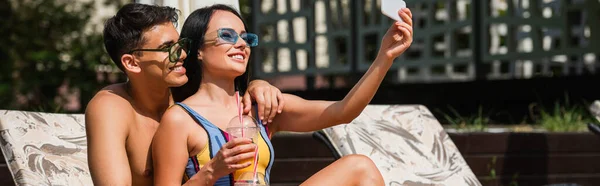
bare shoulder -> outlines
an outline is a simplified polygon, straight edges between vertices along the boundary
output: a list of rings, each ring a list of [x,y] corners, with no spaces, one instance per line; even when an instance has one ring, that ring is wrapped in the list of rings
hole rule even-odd
[[[86,123],[86,127],[94,127],[97,125],[111,125],[111,127],[125,128],[127,127],[123,124],[133,120],[135,116],[135,112],[130,102],[130,98],[125,91],[124,84],[115,84],[106,87],[99,91],[90,101],[87,106],[85,113]]]
[[[161,119],[161,123],[159,128],[164,128],[164,127],[176,129],[181,130],[186,130],[195,123],[194,119],[188,114],[188,112],[178,105],[172,105],[171,107],[166,110]]]
[[[126,84],[124,83],[120,83],[116,84],[113,84],[105,87],[96,93],[96,95],[92,98],[90,102],[92,102],[98,99],[114,99],[114,101],[118,101],[119,100],[124,101],[128,103],[132,99],[128,94],[126,90]]]
[[[114,84],[106,87],[99,91],[90,101],[86,110],[86,114],[89,113],[87,111],[91,109],[96,111],[95,109],[107,107],[116,107],[113,109],[117,109],[117,111],[122,111],[125,109],[130,110],[134,110],[130,103],[131,97],[126,93],[124,84]]]

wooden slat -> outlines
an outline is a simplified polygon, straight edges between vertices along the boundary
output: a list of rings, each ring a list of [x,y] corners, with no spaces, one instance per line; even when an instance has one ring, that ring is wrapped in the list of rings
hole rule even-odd
[[[449,136],[458,149],[461,154],[466,154],[467,150],[468,142],[468,134],[464,133],[449,133]]]
[[[298,134],[280,134],[274,135],[272,141],[273,147],[275,151],[275,157],[278,158],[329,158],[333,157],[332,151],[328,149],[326,145],[322,142],[312,137],[312,133],[302,133]]]
[[[549,152],[564,153],[574,153],[572,152],[581,153],[600,153],[600,136],[594,134],[590,132],[586,133],[548,133],[547,139],[549,150]]]
[[[471,133],[467,138],[468,143],[464,155],[483,154],[506,154],[551,153],[564,153],[568,152],[589,153],[600,153],[600,138],[590,133]]]
[[[465,159],[467,163],[476,176],[489,176],[492,169],[494,169],[497,176],[518,174],[521,175],[536,175],[559,174],[600,174],[600,160],[600,154],[575,154],[558,155],[554,154],[546,155],[530,155],[510,156],[506,157],[502,156],[496,156],[496,164],[492,164],[493,156],[466,156]]]
[[[292,183],[273,183],[269,185],[271,186],[297,186],[301,184],[301,182],[294,182]]]
[[[600,182],[600,174],[591,174],[587,175],[559,175],[537,176],[517,176],[516,178],[510,177],[506,177],[491,179],[488,177],[483,177],[479,178],[482,185],[489,186],[506,186],[511,185],[511,182],[515,182],[518,186],[525,185],[539,186],[546,185],[557,184],[556,186],[560,186],[558,184],[565,184],[561,186],[567,186],[568,183],[581,185],[582,186],[597,186]]]
[[[5,164],[6,161],[5,160],[3,153],[0,153],[0,164]]]
[[[5,164],[0,164],[0,185],[5,186],[13,186],[15,185],[11,174],[8,168]]]
[[[314,159],[316,158],[308,159],[303,158],[301,159],[276,159],[274,163],[273,167],[271,171],[271,183],[275,183],[302,182],[304,181],[314,174],[327,166],[333,162],[333,158],[322,158]]]

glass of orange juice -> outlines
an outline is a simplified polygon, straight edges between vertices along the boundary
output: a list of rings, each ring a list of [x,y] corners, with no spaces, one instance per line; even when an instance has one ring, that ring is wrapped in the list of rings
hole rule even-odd
[[[234,186],[269,186],[269,183],[266,182],[264,178],[266,177],[261,173],[257,171],[255,175],[253,172],[243,172],[235,181],[235,182]]]
[[[231,119],[226,130],[226,131],[232,139],[241,137],[245,138],[249,138],[256,143],[256,139],[259,135],[260,129],[259,125],[256,120],[252,117],[244,114],[241,118],[237,116]],[[242,175],[245,172],[249,172],[253,173],[254,167],[255,165],[254,158],[249,158],[238,163],[242,164],[248,162],[250,162],[251,165],[243,169],[236,171],[235,175],[238,177]]]

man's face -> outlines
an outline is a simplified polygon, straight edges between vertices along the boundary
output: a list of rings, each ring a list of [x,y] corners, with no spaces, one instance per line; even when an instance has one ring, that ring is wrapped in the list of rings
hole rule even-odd
[[[181,86],[188,81],[185,68],[183,66],[183,61],[187,56],[185,50],[180,53],[179,59],[175,58],[173,63],[169,57],[170,52],[162,51],[138,51],[142,54],[135,55],[139,63],[143,76],[148,79],[153,83],[157,83],[164,84],[169,87],[176,87]],[[145,43],[138,48],[145,49],[166,49],[172,46],[178,42],[179,35],[172,23],[168,22],[166,23],[157,25],[144,32],[143,36]]]

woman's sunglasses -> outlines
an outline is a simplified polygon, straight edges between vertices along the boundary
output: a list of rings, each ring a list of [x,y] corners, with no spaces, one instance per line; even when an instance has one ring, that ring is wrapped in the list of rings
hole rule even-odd
[[[240,37],[246,42],[248,46],[253,47],[257,46],[258,44],[258,37],[256,34],[250,33],[245,33],[239,34],[234,30],[230,28],[221,28],[217,30],[217,37],[216,39],[211,41],[209,40],[205,41],[208,43],[215,43],[218,41],[224,43],[233,44],[237,43],[238,39]]]
[[[138,49],[132,50],[127,54],[133,54],[131,53],[139,51],[160,52],[168,52],[169,54],[169,61],[172,63],[176,63],[180,59],[182,51],[186,50],[186,53],[189,53],[189,45],[191,40],[185,38],[181,38],[180,40],[173,44],[169,46],[163,48],[157,49]]]

